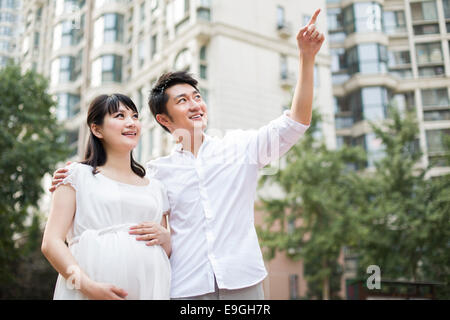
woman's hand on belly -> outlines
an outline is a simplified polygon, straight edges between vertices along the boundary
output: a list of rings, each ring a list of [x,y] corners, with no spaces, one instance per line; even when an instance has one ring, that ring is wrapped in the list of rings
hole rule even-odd
[[[105,283],[101,283],[93,281],[89,281],[85,286],[81,288],[82,293],[86,296],[91,300],[124,300],[128,294],[126,291],[111,284]]]

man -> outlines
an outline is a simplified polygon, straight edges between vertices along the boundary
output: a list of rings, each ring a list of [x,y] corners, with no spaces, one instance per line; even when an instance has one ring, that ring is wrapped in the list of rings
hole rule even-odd
[[[157,122],[167,131],[173,135],[178,143],[171,155],[148,162],[149,174],[166,184],[171,209],[170,222],[172,245],[171,263],[172,273],[171,298],[179,299],[264,299],[262,283],[267,274],[265,268],[254,225],[254,201],[256,194],[258,170],[287,152],[305,132],[310,125],[313,94],[313,79],[315,58],[324,40],[324,36],[314,26],[321,9],[317,9],[306,27],[301,28],[297,36],[299,52],[299,76],[290,110],[264,127],[254,131],[232,131],[220,139],[207,136],[203,132],[207,124],[207,108],[196,86],[198,82],[185,72],[166,73],[158,80],[149,97],[149,106]],[[133,228],[132,233],[140,235],[138,239],[158,245],[158,229],[154,223],[144,222]],[[57,170],[54,180],[56,184],[63,175],[57,177]]]

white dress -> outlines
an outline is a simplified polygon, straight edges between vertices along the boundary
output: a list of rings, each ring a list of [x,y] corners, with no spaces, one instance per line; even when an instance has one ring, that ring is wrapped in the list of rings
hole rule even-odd
[[[163,212],[168,211],[168,202],[165,189],[161,182],[153,178],[149,179],[149,184],[145,186],[139,186],[122,183],[108,178],[100,173],[93,175],[91,166],[78,163],[73,163],[68,166],[68,176],[59,184],[70,184],[76,191],[76,211],[72,225],[67,236],[67,240],[71,252],[80,267],[92,280],[112,284],[125,290],[128,294],[127,299],[170,299],[170,286],[171,272],[169,259],[160,245],[146,246],[144,241],[136,241],[136,235],[129,235],[129,227],[145,221],[161,222]],[[72,283],[59,275],[57,281],[53,299],[87,299]]]

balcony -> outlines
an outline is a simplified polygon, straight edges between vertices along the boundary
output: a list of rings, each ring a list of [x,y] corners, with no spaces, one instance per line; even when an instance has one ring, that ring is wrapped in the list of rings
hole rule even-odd
[[[285,21],[281,22],[278,22],[277,27],[277,32],[280,37],[284,39],[286,39],[290,37],[292,33],[292,27],[290,22],[286,22]]]

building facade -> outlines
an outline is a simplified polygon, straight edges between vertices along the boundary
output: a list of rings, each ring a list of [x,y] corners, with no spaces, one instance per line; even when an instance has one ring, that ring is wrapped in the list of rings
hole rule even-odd
[[[345,144],[362,146],[368,153],[368,168],[372,167],[374,162],[383,155],[379,141],[371,131],[367,122],[383,120],[388,116],[388,105],[416,112],[420,131],[416,144],[424,153],[421,165],[426,166],[430,163],[438,166],[432,170],[431,175],[438,175],[449,171],[449,166],[444,163],[443,156],[445,152],[442,136],[450,134],[450,103],[449,99],[450,79],[450,57],[449,53],[450,39],[450,0],[428,0],[424,1],[406,0],[383,0],[369,1],[347,0],[327,0],[327,12],[330,49],[332,60],[331,68],[332,74],[337,146]]]
[[[17,62],[20,53],[19,48],[19,36],[23,26],[20,15],[21,9],[21,2],[18,0],[0,0],[0,68],[4,67],[11,61]]]

